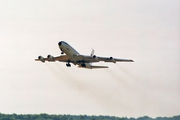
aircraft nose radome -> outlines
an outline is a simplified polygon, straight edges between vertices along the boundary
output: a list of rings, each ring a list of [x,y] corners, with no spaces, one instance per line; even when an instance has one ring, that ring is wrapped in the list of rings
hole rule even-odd
[[[61,41],[57,44],[60,46],[61,46],[62,42]]]

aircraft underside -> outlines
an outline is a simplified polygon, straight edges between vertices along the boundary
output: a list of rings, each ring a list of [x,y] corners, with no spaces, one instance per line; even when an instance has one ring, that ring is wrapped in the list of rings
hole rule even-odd
[[[69,67],[71,67],[71,63],[75,64],[73,65],[78,65],[78,67],[83,68],[93,69],[96,68],[109,68],[106,66],[93,66],[92,63],[95,62],[100,62],[100,61],[116,63],[117,62],[134,62],[133,60],[129,59],[121,59],[110,57],[101,57],[94,55],[94,51],[93,49],[90,55],[83,55],[79,54],[76,50],[67,43],[63,41],[60,41],[58,44],[59,47],[61,51],[61,55],[56,57],[52,56],[53,55],[48,55],[47,58],[45,58],[41,56],[37,57],[39,58],[34,60],[36,61],[40,61],[44,63],[45,61],[52,62],[58,61],[61,62],[66,62],[66,66]]]

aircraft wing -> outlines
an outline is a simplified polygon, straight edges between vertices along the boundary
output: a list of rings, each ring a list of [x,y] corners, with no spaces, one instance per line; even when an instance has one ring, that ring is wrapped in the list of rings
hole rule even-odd
[[[45,58],[41,56],[37,57],[39,58],[34,60],[37,61],[46,62],[44,61],[52,62],[57,61],[64,62],[71,62],[75,61],[73,62],[80,62],[89,63],[102,61],[107,62],[114,62],[112,63],[121,62],[134,62],[133,60],[129,59],[121,59],[110,57],[96,57],[95,55],[93,56],[80,55],[78,54],[79,55],[74,55],[73,57],[73,61],[71,61],[70,61],[70,57],[66,55],[62,55],[60,56],[54,57],[50,55],[47,56],[47,58]]]
[[[78,61],[84,61],[85,63],[88,62],[100,62],[98,61],[111,62],[115,63],[118,62],[135,62],[133,60],[129,59],[121,59],[110,57],[101,57],[97,56],[97,58],[95,55],[93,56],[77,55],[73,57]]]
[[[40,61],[43,62],[47,61],[51,62],[58,61],[64,62],[68,62],[69,57],[67,55],[63,55],[55,57],[54,57],[50,55],[49,54],[47,58],[45,58],[41,56],[37,57],[39,58],[34,60],[36,61]]]
[[[118,62],[135,62],[133,60],[129,59],[122,59],[110,57],[98,57],[99,61],[110,62],[115,62],[113,63]]]
[[[74,61],[82,61],[86,63],[93,62],[98,62],[96,59],[91,56],[83,55],[77,54],[79,55],[75,55],[72,57],[76,60]]]

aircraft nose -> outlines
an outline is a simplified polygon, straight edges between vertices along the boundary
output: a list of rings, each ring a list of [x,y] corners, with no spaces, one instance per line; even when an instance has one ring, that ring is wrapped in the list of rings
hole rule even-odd
[[[62,42],[59,42],[58,45],[61,46]]]

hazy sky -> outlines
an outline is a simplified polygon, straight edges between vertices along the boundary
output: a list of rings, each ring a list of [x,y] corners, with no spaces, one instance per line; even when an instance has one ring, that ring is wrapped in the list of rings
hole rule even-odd
[[[29,1],[21,0],[1,0],[0,3],[0,113],[7,113],[31,114],[36,113],[61,114],[69,114],[106,115],[136,117],[148,115],[152,117],[161,116],[171,116],[180,114],[180,0],[58,0],[34,0]],[[102,65],[108,65],[110,69],[101,69],[95,70],[83,69],[77,68],[73,64],[71,68],[67,68],[64,62],[47,63],[35,62],[34,59],[41,55],[45,57],[49,54],[56,56],[61,54],[57,43],[62,40],[66,41],[80,53],[88,55],[91,53],[91,48],[94,48],[96,56],[101,56],[133,59],[135,63],[95,63]]]

